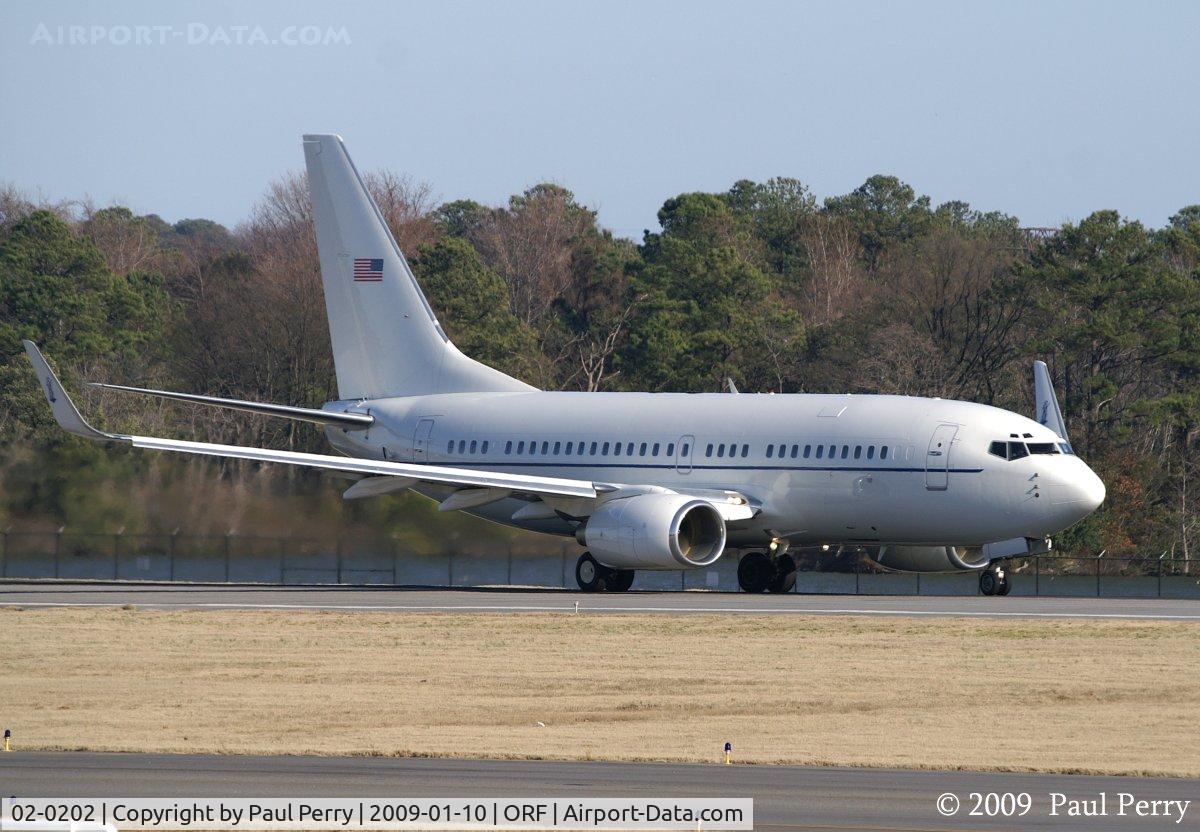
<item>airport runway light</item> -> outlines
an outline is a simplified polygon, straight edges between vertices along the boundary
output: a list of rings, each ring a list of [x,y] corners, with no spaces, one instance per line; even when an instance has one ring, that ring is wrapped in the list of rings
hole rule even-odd
[[[4,732],[4,752],[11,752],[11,738],[12,734],[11,730],[6,728]]]
[[[731,764],[731,760],[732,746],[731,742],[726,742],[724,746],[725,758],[725,764],[727,765]]]

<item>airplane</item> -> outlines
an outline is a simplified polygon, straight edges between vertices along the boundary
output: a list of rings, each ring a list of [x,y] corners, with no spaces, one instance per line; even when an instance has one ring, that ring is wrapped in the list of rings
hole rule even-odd
[[[791,546],[860,547],[884,569],[919,572],[977,571],[982,595],[1007,595],[1011,586],[1005,566],[1012,558],[1049,551],[1052,536],[1092,514],[1105,498],[1104,482],[1073,452],[1045,363],[1034,363],[1036,419],[978,403],[906,396],[736,393],[671,393],[542,391],[466,356],[448,338],[338,135],[304,135],[303,142],[339,396],[318,409],[108,384],[108,389],[317,423],[337,454],[315,454],[103,432],[87,424],[33,342],[24,344],[58,424],[75,435],[142,448],[304,466],[359,477],[342,495],[350,500],[412,490],[438,502],[440,511],[464,511],[508,526],[576,539],[584,548],[574,570],[581,591],[630,590],[637,570],[703,569],[736,552],[739,585],[745,592],[788,592],[795,586],[797,566]]]

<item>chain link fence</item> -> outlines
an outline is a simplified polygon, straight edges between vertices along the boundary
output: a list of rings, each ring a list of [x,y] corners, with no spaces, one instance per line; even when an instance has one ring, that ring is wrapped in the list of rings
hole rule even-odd
[[[452,587],[513,586],[575,588],[574,567],[580,548],[572,541],[563,541],[556,549],[527,550],[516,544],[503,544],[488,551],[418,552],[392,539],[322,541],[287,537],[113,534],[10,531],[0,534],[0,579],[219,583],[385,585]],[[1008,567],[1013,596],[1072,596],[1200,598],[1200,569],[1193,560],[1163,557],[1121,557],[1077,558],[1064,555],[1043,555],[1011,560]],[[978,573],[928,574],[882,572],[860,557],[851,571],[799,571],[795,592],[813,594],[976,595]],[[706,569],[639,573],[634,589],[675,590],[692,589],[737,590],[737,559],[727,556]]]

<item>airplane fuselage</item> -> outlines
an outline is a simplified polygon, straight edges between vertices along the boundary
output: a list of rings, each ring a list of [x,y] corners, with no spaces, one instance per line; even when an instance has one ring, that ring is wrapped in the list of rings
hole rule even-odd
[[[794,544],[839,543],[975,546],[1014,538],[1041,538],[1062,530],[1090,514],[1105,496],[1102,482],[1056,433],[1028,418],[990,406],[952,400],[876,395],[823,395],[584,393],[540,392],[467,393],[331,403],[326,408],[371,414],[377,421],[368,431],[326,429],[332,445],[350,456],[625,484],[657,485],[673,489],[735,489],[761,509],[755,517],[729,527],[729,547],[759,546],[782,535]],[[477,515],[508,525],[555,534],[571,535],[575,525],[561,518],[513,519],[526,502],[509,498],[474,510]],[[1034,452],[1011,460],[989,452],[993,442],[1014,443]],[[420,490],[438,499],[453,490],[426,486]]]

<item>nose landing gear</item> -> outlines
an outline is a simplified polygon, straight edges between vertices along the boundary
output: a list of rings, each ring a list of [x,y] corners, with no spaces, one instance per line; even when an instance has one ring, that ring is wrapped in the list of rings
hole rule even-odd
[[[981,594],[987,596],[1008,596],[1011,586],[1007,571],[1002,566],[997,564],[989,567],[980,573],[979,588]]]

